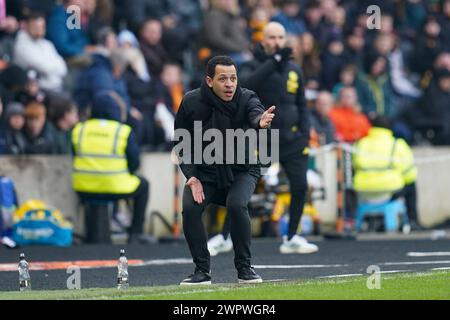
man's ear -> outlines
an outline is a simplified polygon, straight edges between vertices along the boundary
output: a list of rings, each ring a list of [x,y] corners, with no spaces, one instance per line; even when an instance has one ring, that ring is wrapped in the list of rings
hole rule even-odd
[[[208,87],[212,88],[213,86],[213,79],[211,77],[207,76],[206,77],[206,82],[208,86]]]

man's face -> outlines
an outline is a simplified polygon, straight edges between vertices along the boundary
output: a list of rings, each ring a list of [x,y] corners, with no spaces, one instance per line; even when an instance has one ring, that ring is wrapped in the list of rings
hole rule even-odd
[[[352,107],[356,105],[358,101],[357,99],[357,95],[355,89],[351,88],[341,89],[340,99],[341,105],[344,106],[348,107]]]
[[[27,30],[29,34],[32,38],[36,40],[44,38],[46,34],[46,24],[45,19],[41,18],[37,18],[39,19],[35,19],[28,22]]]
[[[157,21],[149,21],[144,27],[142,31],[142,37],[146,43],[147,43],[151,45],[155,45],[159,43],[161,39],[162,35],[162,28],[161,24]]]
[[[25,121],[24,116],[20,114],[14,114],[16,115],[12,115],[9,120],[10,127],[14,129],[15,130],[20,130],[23,128]]]
[[[227,102],[232,100],[236,91],[238,82],[237,74],[236,69],[233,65],[229,66],[221,65],[216,65],[215,76],[212,78],[207,75],[206,80],[207,84],[219,98]]]
[[[440,87],[442,91],[450,93],[450,77],[446,76],[439,79],[438,84],[439,82],[439,87]]]
[[[76,108],[72,109],[68,112],[65,115],[63,119],[64,122],[67,129],[71,129],[72,128],[79,122],[79,118],[77,110],[75,109]]]
[[[39,117],[37,118],[27,118],[26,121],[26,126],[28,130],[33,137],[35,137],[39,136],[44,128],[45,122],[46,122],[46,118],[44,117]]]
[[[386,66],[386,62],[383,57],[376,60],[371,69],[371,74],[376,77],[380,76],[385,70]]]
[[[322,93],[317,96],[317,97],[315,105],[316,109],[319,114],[323,116],[327,116],[333,106],[333,99],[331,95],[331,94],[326,93]]]
[[[274,54],[278,50],[285,47],[286,43],[286,33],[283,27],[279,25],[275,24],[270,24],[272,25],[267,26],[264,33],[264,38],[262,42],[262,46],[264,47],[266,53],[270,55]]]

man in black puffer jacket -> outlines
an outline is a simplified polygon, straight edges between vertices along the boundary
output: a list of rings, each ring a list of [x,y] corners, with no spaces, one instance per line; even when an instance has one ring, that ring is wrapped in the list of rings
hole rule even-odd
[[[259,167],[257,163],[228,161],[229,146],[233,144],[226,140],[225,135],[229,130],[250,129],[258,130],[268,128],[273,120],[275,106],[266,111],[254,92],[239,87],[236,66],[233,60],[225,56],[217,56],[208,61],[206,78],[200,88],[187,93],[183,99],[175,120],[175,136],[185,132],[192,143],[196,138],[197,132],[212,129],[216,130],[226,144],[217,148],[215,152],[221,158],[212,162],[204,158],[207,145],[202,144],[188,150],[177,144],[178,152],[181,162],[180,167],[187,180],[183,196],[183,229],[196,268],[194,274],[182,281],[181,285],[211,284],[210,267],[210,254],[207,247],[207,237],[202,220],[202,213],[210,202],[226,206],[231,221],[231,237],[233,241],[235,253],[235,265],[240,283],[253,283],[262,282],[261,277],[255,273],[251,266],[250,244],[251,240],[251,225],[248,210],[248,202],[255,189],[257,180],[260,176]],[[233,155],[242,151],[235,147]],[[200,154],[199,160],[191,154]],[[183,143],[185,138],[183,133]]]
[[[264,106],[277,105],[276,116],[272,124],[272,129],[280,129],[279,149],[280,161],[289,179],[291,196],[289,231],[280,248],[280,253],[312,253],[318,251],[318,246],[309,243],[303,238],[296,234],[303,210],[307,189],[307,182],[306,177],[308,158],[308,145],[310,126],[308,112],[305,97],[302,71],[299,66],[290,61],[292,50],[286,47],[286,31],[282,25],[273,21],[265,27],[263,41],[256,48],[254,54],[255,60],[243,65],[240,71],[241,86],[256,92]]]

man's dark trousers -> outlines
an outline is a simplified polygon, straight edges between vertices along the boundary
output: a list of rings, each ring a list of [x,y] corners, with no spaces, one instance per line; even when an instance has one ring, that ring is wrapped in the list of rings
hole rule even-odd
[[[306,173],[308,168],[308,156],[302,154],[302,151],[298,151],[282,157],[279,161],[285,172],[290,184],[291,202],[289,211],[290,215],[288,231],[288,237],[290,238],[297,234],[297,229],[303,213],[307,190],[307,177]]]
[[[183,199],[183,223],[184,233],[194,262],[196,266],[196,270],[200,270],[206,273],[210,273],[210,256],[207,246],[207,234],[202,221],[202,214],[209,203],[215,203],[226,206],[230,221],[231,236],[233,243],[235,255],[235,266],[237,270],[250,267],[251,255],[250,249],[251,241],[251,223],[248,211],[248,204],[256,186],[257,178],[246,172],[240,172],[235,175],[233,183],[228,190],[219,190],[215,184],[209,183],[202,183],[205,196],[205,200],[201,205],[194,201],[190,187],[186,186],[184,190]]]

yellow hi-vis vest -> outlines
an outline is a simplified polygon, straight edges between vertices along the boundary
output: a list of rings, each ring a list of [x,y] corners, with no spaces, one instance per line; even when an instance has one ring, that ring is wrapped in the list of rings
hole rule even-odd
[[[77,125],[72,132],[72,141],[75,152],[73,163],[73,189],[78,192],[102,194],[129,194],[135,192],[140,183],[139,178],[129,173],[128,168],[128,162],[126,156],[127,141],[131,131],[130,127],[115,121],[108,120],[92,119]]]
[[[397,139],[393,136],[392,131],[387,129],[374,127],[369,132],[368,136],[360,140],[356,145],[356,152],[353,157],[353,163],[355,171],[354,182],[354,189],[358,192],[394,192],[402,189],[404,186],[414,182],[417,177],[417,169],[414,163],[413,155],[411,149],[403,139]]]

